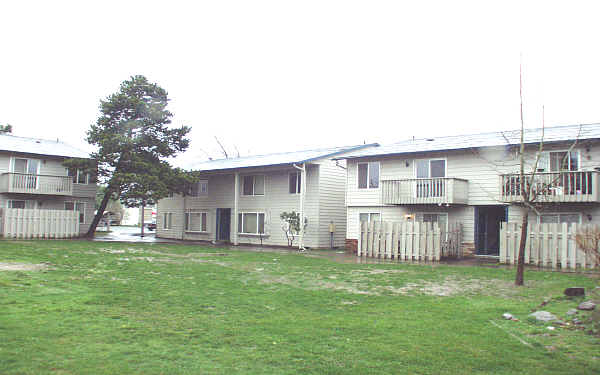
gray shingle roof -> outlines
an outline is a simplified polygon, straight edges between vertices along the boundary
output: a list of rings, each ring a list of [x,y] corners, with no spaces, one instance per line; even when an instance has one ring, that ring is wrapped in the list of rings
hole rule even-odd
[[[407,140],[379,147],[373,147],[361,150],[339,157],[339,159],[346,159],[362,157],[424,152],[452,150],[520,144],[520,129],[511,131],[494,132],[466,135],[436,137],[421,139]],[[544,143],[564,141],[592,139],[600,139],[600,123],[571,125],[544,128]],[[542,133],[542,128],[524,130],[524,143],[539,143]]]
[[[308,150],[279,153],[233,158],[213,160],[198,163],[191,166],[191,170],[202,171],[210,171],[265,166],[280,165],[296,163],[303,163],[328,157],[332,157],[347,152],[361,149],[373,146],[378,144],[369,144],[363,145],[327,148],[312,150]]]
[[[89,154],[65,143],[57,141],[15,136],[6,134],[0,134],[0,151],[16,152],[43,155],[69,157],[89,158]]]

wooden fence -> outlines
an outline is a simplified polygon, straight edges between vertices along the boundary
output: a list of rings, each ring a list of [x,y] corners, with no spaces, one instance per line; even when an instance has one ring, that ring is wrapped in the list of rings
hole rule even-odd
[[[21,238],[25,239],[36,238],[70,238],[79,236],[79,211],[57,210],[21,209],[5,208],[0,210],[0,233],[5,238]]]
[[[360,223],[360,232],[357,251],[358,256],[387,259],[408,260],[420,260],[439,261],[442,256],[460,256],[461,252],[460,247],[460,225],[454,225],[452,233],[441,231],[437,223],[405,222],[386,222],[372,221]]]
[[[529,224],[525,252],[525,264],[546,267],[566,269],[589,268],[594,268],[596,265],[593,258],[586,255],[584,251],[577,246],[576,237],[577,233],[590,227],[586,225],[561,223],[563,224]],[[501,223],[500,238],[500,263],[517,264],[521,229],[520,223],[512,223]]]

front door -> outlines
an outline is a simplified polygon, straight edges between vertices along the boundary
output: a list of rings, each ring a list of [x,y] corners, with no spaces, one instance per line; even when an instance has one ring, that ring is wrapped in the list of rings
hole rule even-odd
[[[231,208],[217,208],[216,215],[216,241],[225,241],[230,242],[230,232],[231,212]]]
[[[475,246],[477,255],[488,255],[499,256],[500,223],[506,221],[506,206],[496,205],[493,206],[481,206],[475,207]]]

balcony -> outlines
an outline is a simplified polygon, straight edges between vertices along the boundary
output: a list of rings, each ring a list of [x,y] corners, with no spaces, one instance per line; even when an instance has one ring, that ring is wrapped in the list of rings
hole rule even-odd
[[[19,193],[32,194],[55,195],[68,196],[72,195],[73,187],[72,178],[68,176],[58,176],[40,175],[17,173],[4,173],[0,175],[0,193]]]
[[[593,171],[566,171],[564,172],[541,172],[534,174],[525,174],[525,180],[526,188],[532,186],[532,199],[536,202],[560,203],[567,202],[600,202],[600,197],[598,191],[598,180],[599,172]],[[506,202],[522,202],[520,176],[518,173],[501,175],[501,184],[500,188],[502,200]]]
[[[382,180],[382,203],[387,204],[468,204],[468,184],[467,180],[455,178],[414,178],[416,179],[386,180]]]

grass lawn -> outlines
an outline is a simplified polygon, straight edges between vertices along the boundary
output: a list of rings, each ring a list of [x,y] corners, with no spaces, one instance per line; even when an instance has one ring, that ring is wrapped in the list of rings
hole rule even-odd
[[[598,284],[598,276],[527,271],[525,288],[513,287],[514,270],[498,268],[396,264],[341,264],[322,257],[273,251],[265,252],[235,251],[184,245],[103,243],[80,241],[0,241],[0,262],[37,264],[39,269],[0,271],[0,374],[229,374],[233,373],[254,374],[488,374],[600,374],[600,339],[571,328],[549,328],[529,322],[525,317],[545,299],[551,299],[543,308],[562,317],[582,299],[568,300],[561,295],[565,286],[594,287]],[[520,321],[502,320],[504,311],[514,314]]]

